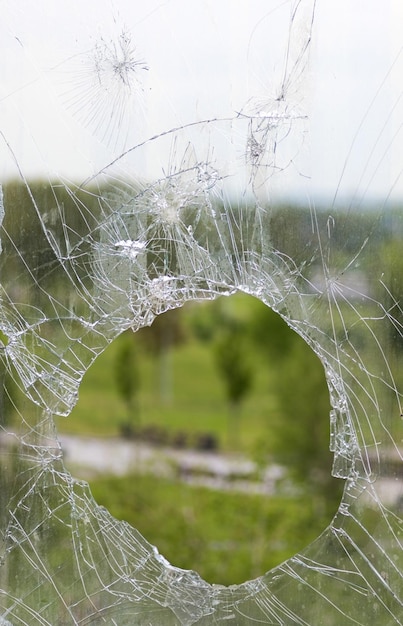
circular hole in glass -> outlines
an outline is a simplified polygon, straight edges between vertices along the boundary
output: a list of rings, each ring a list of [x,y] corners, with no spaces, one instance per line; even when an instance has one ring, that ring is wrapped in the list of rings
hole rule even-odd
[[[79,401],[69,418],[57,421],[68,468],[76,475],[89,481],[95,499],[115,516],[137,528],[174,566],[195,570],[208,582],[229,585],[257,577],[287,559],[315,539],[330,522],[340,501],[343,482],[331,477],[332,456],[329,450],[329,395],[321,362],[306,343],[275,313],[254,297],[241,294],[201,303],[191,303],[157,317],[152,326],[133,333],[127,330],[95,361],[81,384]]]

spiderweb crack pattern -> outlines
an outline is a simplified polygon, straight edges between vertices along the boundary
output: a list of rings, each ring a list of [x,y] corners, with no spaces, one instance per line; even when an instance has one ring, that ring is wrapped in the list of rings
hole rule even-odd
[[[386,201],[367,211],[353,204],[346,210],[336,203],[320,212],[312,201],[297,223],[287,223],[287,209],[278,202],[278,183],[304,180],[309,116],[304,88],[315,29],[316,1],[297,0],[264,8],[256,2],[256,20],[249,35],[247,57],[258,29],[270,30],[271,18],[286,9],[286,35],[271,96],[245,93],[243,102],[223,114],[219,102],[216,116],[200,115],[201,92],[193,113],[182,123],[168,123],[162,131],[142,131],[135,143],[127,144],[135,107],[143,108],[144,76],[158,71],[152,64],[152,39],[140,36],[141,29],[154,32],[175,7],[153,3],[151,9],[138,6],[133,30],[118,27],[116,38],[95,34],[59,62],[53,62],[51,44],[42,67],[28,29],[14,21],[20,10],[6,6],[4,37],[21,66],[0,102],[6,120],[24,118],[24,102],[38,87],[55,96],[46,111],[61,105],[60,120],[71,115],[71,130],[82,124],[80,135],[71,138],[77,160],[84,154],[87,168],[80,182],[57,172],[46,158],[45,180],[36,180],[28,171],[35,154],[41,163],[50,148],[33,123],[21,146],[6,123],[0,127],[5,159],[14,166],[14,180],[5,176],[0,193],[0,355],[9,379],[3,393],[13,401],[12,385],[17,385],[25,399],[14,406],[15,419],[8,423],[5,412],[0,422],[0,624],[48,625],[53,624],[194,624],[253,623],[282,625],[403,624],[401,481],[402,410],[399,374],[401,357],[393,347],[403,339],[400,296],[389,276],[396,260],[382,268],[383,243],[401,238],[400,214],[392,211]],[[262,577],[231,587],[207,584],[197,573],[172,566],[139,532],[95,503],[87,483],[74,479],[66,469],[53,417],[69,414],[77,400],[80,381],[97,356],[124,330],[151,324],[155,317],[188,301],[228,296],[239,291],[253,295],[277,312],[307,342],[323,363],[332,407],[330,447],[334,454],[333,474],[346,481],[342,502],[332,522],[312,544]],[[154,86],[157,103],[163,103],[163,69]],[[88,133],[95,135],[97,161],[86,150]],[[363,205],[379,167],[377,163],[361,197]],[[60,131],[49,116],[46,122],[55,134]],[[67,18],[76,8],[62,4]],[[26,62],[36,73],[27,79]],[[62,90],[67,75],[71,91]],[[140,41],[148,48],[143,60]],[[104,19],[104,4],[96,4]],[[361,127],[371,127],[366,116]],[[61,43],[51,42],[57,52]]]

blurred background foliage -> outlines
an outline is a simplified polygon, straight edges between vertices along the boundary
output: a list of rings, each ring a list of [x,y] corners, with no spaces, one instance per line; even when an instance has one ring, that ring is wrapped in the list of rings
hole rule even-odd
[[[78,403],[68,418],[57,418],[58,431],[82,436],[123,437],[155,446],[191,449],[228,455],[243,454],[262,468],[277,464],[286,470],[275,495],[217,491],[191,486],[182,481],[142,474],[126,477],[92,477],[91,486],[98,502],[108,507],[112,514],[133,524],[177,566],[195,569],[209,581],[229,584],[255,577],[307,545],[331,520],[341,496],[342,481],[331,478],[332,455],[329,451],[329,395],[322,365],[310,348],[279,316],[253,297],[240,294],[208,302],[191,303],[157,317],[152,325],[137,332],[126,331],[96,360],[83,379]],[[40,181],[30,182],[30,191],[18,180],[4,185],[4,202],[7,209],[1,228],[0,278],[15,276],[13,299],[29,299],[33,276],[42,289],[67,289],[66,278],[36,216],[39,208],[50,237],[62,246],[58,253],[63,257],[75,245],[84,259],[100,214],[99,191],[93,192]],[[366,305],[370,314],[371,298],[385,302],[385,312],[394,319],[390,329],[395,348],[391,364],[398,384],[401,377],[401,348],[403,277],[401,249],[402,217],[399,209],[388,211],[382,223],[370,209],[356,217],[352,210],[336,223],[327,212],[317,208],[317,230],[328,237],[331,228],[333,261],[339,269],[347,266],[363,242],[352,235],[380,228],[382,238],[371,237],[373,267],[384,267],[385,282],[373,284]],[[284,205],[273,210],[270,226],[273,245],[298,265],[306,260],[314,235],[306,214],[310,208]],[[12,426],[21,393],[2,364],[0,374],[6,392],[1,409],[2,426]],[[324,276],[319,260],[312,260],[307,277]],[[348,322],[352,312],[340,304],[344,318],[358,339],[359,327]],[[77,281],[88,281],[88,267],[75,266]],[[39,305],[42,291],[32,292],[32,301]],[[360,276],[365,287],[370,275]],[[7,344],[7,337],[0,332],[0,341]]]

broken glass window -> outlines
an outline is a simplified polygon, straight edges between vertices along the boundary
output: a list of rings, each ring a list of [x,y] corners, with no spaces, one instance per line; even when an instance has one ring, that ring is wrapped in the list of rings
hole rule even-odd
[[[402,59],[398,27],[402,9],[394,3],[366,2],[365,7],[342,0],[332,7],[314,0],[231,2],[85,2],[3,3],[1,24],[2,68],[0,132],[1,167],[0,346],[2,361],[0,532],[0,624],[217,624],[232,620],[237,624],[403,624],[401,347],[402,343],[401,179]],[[95,358],[124,330],[150,324],[155,317],[190,300],[212,299],[240,292],[254,295],[274,310],[306,341],[324,365],[332,408],[330,415],[334,475],[345,481],[344,494],[335,518],[313,544],[262,577],[231,588],[206,583],[196,572],[182,570],[171,564],[135,530],[95,504],[87,483],[75,480],[65,468],[54,419],[68,414],[78,399],[79,383]]]

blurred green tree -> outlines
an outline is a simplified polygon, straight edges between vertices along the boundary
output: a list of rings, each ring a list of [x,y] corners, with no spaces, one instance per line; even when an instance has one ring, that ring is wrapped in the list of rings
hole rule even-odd
[[[124,333],[119,339],[119,346],[116,357],[115,370],[115,380],[118,391],[127,408],[128,418],[121,426],[122,434],[128,437],[134,435],[140,423],[140,408],[138,399],[138,395],[140,387],[140,372],[138,354],[136,345],[133,333],[129,330]]]
[[[329,502],[325,506],[333,511],[341,496],[342,483],[331,476],[332,454],[329,449],[330,445],[330,398],[323,367],[319,359],[305,341],[287,325],[279,315],[260,303],[254,305],[253,319],[250,328],[250,336],[255,346],[267,360],[273,393],[276,398],[277,411],[270,416],[270,437],[267,444],[267,452],[273,460],[286,467],[294,483],[314,494],[318,494],[318,501]]]
[[[242,403],[252,387],[254,373],[250,358],[250,347],[247,342],[247,336],[245,327],[239,320],[222,317],[220,330],[217,334],[214,344],[214,354],[217,370],[223,381],[229,406],[229,439],[235,448],[239,442],[239,421]]]
[[[169,310],[156,317],[151,326],[147,326],[139,330],[136,335],[143,346],[157,358],[159,364],[158,385],[160,398],[163,404],[168,405],[172,402],[173,390],[173,378],[172,349],[186,341],[186,331],[183,323],[182,308]]]

